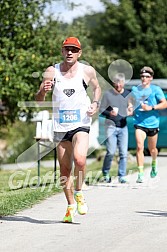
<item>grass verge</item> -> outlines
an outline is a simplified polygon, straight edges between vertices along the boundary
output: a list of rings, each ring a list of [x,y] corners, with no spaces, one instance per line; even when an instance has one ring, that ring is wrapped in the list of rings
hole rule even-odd
[[[59,171],[57,171],[57,179],[54,183],[54,177],[53,168],[41,168],[40,175],[41,173],[40,180],[40,184],[38,185],[37,169],[19,170],[10,171],[4,170],[0,171],[0,216],[12,215],[24,209],[32,207],[33,205],[50,196],[62,191],[62,188],[60,186],[59,175]],[[100,161],[96,161],[91,164],[87,167],[87,171],[86,180],[91,178],[94,183],[97,181],[97,173],[99,177],[101,175],[102,160]],[[117,176],[118,164],[113,164],[111,171],[110,177]],[[130,162],[128,165],[127,174],[131,170],[133,172],[137,170],[134,163]]]
[[[61,191],[61,188],[56,186],[58,185],[54,183],[54,176],[53,169],[45,168],[41,168],[40,184],[38,184],[37,169],[6,171],[7,170],[0,171],[0,216],[12,215],[26,208],[30,208],[35,204],[48,197]]]

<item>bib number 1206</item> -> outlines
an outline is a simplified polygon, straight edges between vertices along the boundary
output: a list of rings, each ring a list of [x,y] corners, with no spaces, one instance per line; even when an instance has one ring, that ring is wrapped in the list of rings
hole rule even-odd
[[[60,123],[71,123],[80,122],[80,110],[59,110],[59,115]]]

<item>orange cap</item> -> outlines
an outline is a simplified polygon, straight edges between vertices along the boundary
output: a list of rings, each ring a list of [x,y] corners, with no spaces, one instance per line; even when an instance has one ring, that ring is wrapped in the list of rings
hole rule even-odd
[[[81,49],[81,44],[78,38],[74,37],[69,37],[65,39],[63,43],[62,47],[69,46],[73,46],[78,48]]]

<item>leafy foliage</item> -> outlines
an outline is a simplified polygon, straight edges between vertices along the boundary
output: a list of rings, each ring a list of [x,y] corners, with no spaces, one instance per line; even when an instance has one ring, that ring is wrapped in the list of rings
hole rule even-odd
[[[27,71],[24,71],[33,60],[33,54],[27,51],[28,47],[33,45],[30,42],[30,37],[33,39],[35,35],[34,32],[33,25],[37,19],[40,13],[38,10],[36,12],[34,8],[37,2],[30,3],[30,1],[1,1],[1,7],[0,11],[1,19],[1,36],[0,40],[1,50],[0,69],[1,73],[0,77],[1,87],[1,99],[5,104],[8,108],[11,121],[13,121],[16,115],[17,111],[17,101],[16,97],[21,99],[24,98],[24,95],[31,96],[30,91],[29,80],[25,78],[31,74]],[[34,15],[31,14],[33,10]]]
[[[53,15],[46,17],[44,13],[45,6],[52,0],[14,0],[0,1],[1,6],[0,13],[1,17],[0,24],[1,37],[0,38],[0,99],[7,109],[6,113],[1,113],[0,122],[1,126],[10,122],[14,122],[22,112],[26,113],[29,120],[33,112],[33,108],[18,107],[18,101],[32,101],[42,79],[43,72],[47,66],[61,61],[61,44],[65,37],[70,36],[75,36],[80,38],[83,48],[83,54],[81,59],[87,62],[93,66],[101,76],[108,80],[107,71],[108,67],[112,61],[121,58],[131,63],[134,70],[134,74],[133,78],[137,78],[139,70],[143,65],[151,65],[155,71],[155,78],[162,78],[166,77],[167,68],[166,61],[167,27],[167,9],[165,0],[121,0],[114,3],[109,0],[101,0],[105,7],[105,12],[87,15],[83,18],[78,18],[71,24],[65,24],[52,19]],[[70,1],[64,1],[70,4],[71,8],[75,8],[75,4]]]
[[[48,22],[48,26],[45,26],[43,19],[44,17],[43,12],[46,5],[50,0],[31,1],[27,0],[23,1],[19,0],[15,1],[1,1],[1,7],[0,11],[1,21],[0,25],[1,29],[0,46],[0,81],[1,89],[0,98],[5,106],[7,107],[7,113],[3,114],[0,118],[1,125],[9,122],[13,122],[17,119],[22,108],[18,108],[18,101],[32,101],[42,79],[42,73],[44,70],[44,65],[51,64],[54,60],[55,55],[58,54],[58,46],[61,39],[60,36],[56,36],[57,24],[56,20],[52,25],[54,25],[54,29],[47,29],[49,25],[49,20],[46,18]],[[31,114],[33,109],[31,107],[24,112]],[[40,78],[34,78],[34,72],[36,73],[36,77]],[[53,37],[55,41],[54,43]]]
[[[77,22],[73,25],[67,25],[52,19],[52,15],[45,17],[44,14],[45,5],[51,1],[49,0],[35,0],[31,1],[27,0],[21,1],[22,0],[11,1],[1,1],[1,7],[0,12],[1,18],[0,25],[1,29],[0,46],[0,89],[1,87],[0,99],[7,108],[7,112],[1,114],[0,121],[1,126],[10,122],[14,122],[19,116],[21,112],[27,114],[27,118],[30,119],[33,113],[34,108],[18,107],[18,101],[34,101],[34,96],[38,89],[42,79],[42,75],[46,67],[62,60],[61,53],[61,45],[65,37],[70,36],[75,36],[79,37],[83,46],[84,55],[83,59],[93,66],[98,66],[98,69],[102,69],[108,60],[105,53],[104,47],[100,47],[97,51],[93,53],[91,42],[88,37],[89,32],[86,27],[84,22]]]
[[[93,30],[91,25],[89,25],[91,31],[90,36],[95,45],[103,45],[106,50],[110,53],[115,53],[115,57],[124,59],[131,63],[134,69],[134,78],[138,77],[139,70],[142,66],[147,65],[152,66],[155,71],[155,78],[165,78],[167,69],[166,62],[167,27],[166,25],[167,21],[167,8],[165,0],[120,0],[115,4],[108,0],[102,0],[106,8],[105,13],[99,13],[100,19],[97,18],[98,14],[96,14],[96,26]]]

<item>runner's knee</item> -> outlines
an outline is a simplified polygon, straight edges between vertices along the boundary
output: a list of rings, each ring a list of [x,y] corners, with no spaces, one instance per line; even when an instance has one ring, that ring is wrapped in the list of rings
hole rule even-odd
[[[86,162],[85,156],[84,158],[80,157],[81,158],[76,158],[74,159],[75,167],[78,167],[80,169],[78,170],[83,170],[85,168]]]

